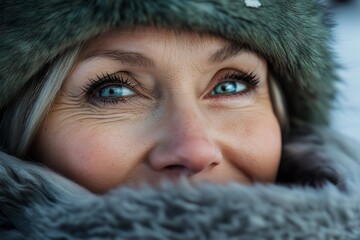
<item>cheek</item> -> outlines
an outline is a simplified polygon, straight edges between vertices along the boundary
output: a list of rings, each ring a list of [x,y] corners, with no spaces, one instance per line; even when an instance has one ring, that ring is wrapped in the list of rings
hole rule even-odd
[[[281,131],[277,120],[272,111],[252,111],[248,113],[243,113],[233,117],[228,120],[227,125],[229,127],[224,127],[222,131],[224,133],[222,137],[224,139],[222,149],[223,147],[224,157],[249,178],[253,181],[268,182],[272,182],[275,180],[280,160],[281,150]]]
[[[254,179],[258,181],[273,181],[275,180],[280,161],[281,153],[281,132],[277,120],[273,119],[274,120],[264,120],[262,125],[258,127],[258,129],[254,130],[252,138],[249,138],[254,146],[249,154],[252,154],[254,157],[253,168],[248,170]]]
[[[96,192],[100,192],[115,186],[124,181],[139,163],[141,151],[136,144],[136,136],[129,134],[132,130],[128,127],[105,124],[90,124],[88,120],[80,124],[73,120],[60,126],[52,122],[46,123],[39,134],[36,140],[37,144],[37,155],[43,163],[56,171],[77,182],[90,190]],[[134,146],[138,147],[134,152]],[[58,126],[56,129],[51,126]]]

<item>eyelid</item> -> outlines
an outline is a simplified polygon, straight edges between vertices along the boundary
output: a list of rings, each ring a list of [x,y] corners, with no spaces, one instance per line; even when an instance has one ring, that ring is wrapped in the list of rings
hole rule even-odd
[[[228,69],[223,75],[222,73],[220,78],[221,78],[218,82],[218,83],[223,82],[229,80],[237,80],[242,81],[246,83],[254,84],[254,85],[258,83],[260,81],[254,72],[246,72],[238,70],[232,70]]]
[[[129,73],[123,72],[117,72],[112,74],[104,73],[100,74],[102,75],[97,75],[93,78],[89,78],[89,82],[82,89],[83,94],[83,99],[87,102],[95,105],[99,102],[108,103],[115,103],[119,101],[123,102],[128,99],[136,97],[139,93],[137,89],[138,85],[137,81],[132,78]],[[134,95],[119,97],[106,98],[95,96],[102,88],[116,84],[120,85],[124,87],[128,88],[135,93]]]
[[[250,93],[255,90],[258,86],[259,80],[258,76],[253,72],[245,72],[240,70],[232,69],[224,69],[222,70],[217,72],[211,81],[210,86],[210,90],[208,89],[204,97],[207,98],[211,99],[218,98],[223,98],[246,94]],[[213,95],[211,93],[217,85],[229,81],[241,82],[245,84],[246,84],[248,88],[247,90],[234,93],[225,94]]]
[[[96,77],[94,78],[90,78],[89,81],[90,81],[87,85],[87,87],[91,87],[95,89],[104,85],[104,86],[109,85],[113,83],[119,84],[126,87],[137,87],[137,82],[133,80],[131,76],[129,74],[122,72],[117,72],[112,74],[104,73],[100,74],[102,75],[96,75]]]

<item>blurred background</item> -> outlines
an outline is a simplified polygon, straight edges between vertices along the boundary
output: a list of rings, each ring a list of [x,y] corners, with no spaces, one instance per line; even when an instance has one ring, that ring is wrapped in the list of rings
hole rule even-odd
[[[335,36],[334,49],[338,61],[343,67],[338,71],[343,81],[337,85],[339,86],[341,92],[338,98],[338,102],[335,110],[333,114],[333,127],[346,135],[358,140],[360,144],[360,0],[346,0],[341,1],[329,0],[333,8],[336,26],[334,30]]]

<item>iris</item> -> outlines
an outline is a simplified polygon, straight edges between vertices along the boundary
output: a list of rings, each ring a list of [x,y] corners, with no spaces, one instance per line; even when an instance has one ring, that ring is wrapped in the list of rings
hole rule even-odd
[[[217,84],[211,93],[211,95],[224,94],[231,94],[240,92],[246,90],[247,86],[243,83],[234,81],[227,81],[229,82],[224,82]]]
[[[109,86],[103,87],[99,92],[99,97],[123,97],[128,96],[134,94],[134,92],[128,88],[125,87],[120,85],[111,85]]]

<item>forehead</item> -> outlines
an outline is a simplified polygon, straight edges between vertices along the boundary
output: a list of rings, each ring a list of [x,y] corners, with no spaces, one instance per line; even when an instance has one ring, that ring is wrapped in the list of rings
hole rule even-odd
[[[186,49],[199,50],[208,49],[208,51],[215,51],[222,47],[226,46],[235,45],[227,40],[211,34],[186,31],[177,31],[159,28],[149,27],[137,27],[130,29],[115,29],[99,36],[89,41],[84,47],[80,56],[83,58],[100,49],[109,49],[125,48],[131,51],[139,50],[139,46],[145,52],[156,50],[158,48],[162,49],[167,46],[172,47],[177,47]]]
[[[185,57],[194,62],[202,62],[208,64],[221,63],[227,60],[240,55],[244,55],[249,57],[244,61],[260,61],[265,64],[265,59],[257,54],[248,50],[245,46],[238,42],[232,42],[220,37],[211,34],[186,31],[177,31],[165,29],[149,27],[138,27],[130,29],[115,29],[99,36],[88,42],[83,48],[77,62],[97,58],[97,57],[123,61],[125,56],[126,63],[133,62],[142,63],[146,62],[145,66],[155,66],[157,59],[160,61],[172,59],[171,61]],[[145,59],[150,59],[150,61],[142,61]],[[130,57],[135,54],[137,57]]]

